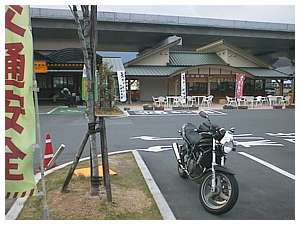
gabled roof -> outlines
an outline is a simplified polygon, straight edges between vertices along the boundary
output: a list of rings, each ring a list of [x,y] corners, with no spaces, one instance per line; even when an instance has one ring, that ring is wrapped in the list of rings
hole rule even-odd
[[[48,55],[47,56],[52,62],[57,63],[83,63],[84,61],[83,53],[81,48],[67,48],[58,50],[52,52]],[[102,59],[102,58],[100,55],[96,54],[97,59],[97,63],[100,63]]]
[[[122,59],[118,57],[103,57],[102,60],[103,64],[107,64],[110,68],[112,71],[113,72],[121,71],[125,71],[123,64]]]
[[[285,78],[287,79],[292,77],[284,73],[271,69],[262,68],[244,67],[240,67],[239,69],[248,73],[256,77],[267,78]]]
[[[166,39],[160,42],[152,48],[144,51],[139,54],[136,58],[126,63],[125,66],[133,65],[133,64],[138,62],[150,56],[160,52],[164,50],[172,47],[176,45],[180,45],[182,42],[182,38],[180,37],[175,36],[171,36]]]
[[[48,62],[52,62],[46,55],[39,53],[41,52],[35,51],[34,52],[33,56],[34,54],[34,60],[44,60]]]
[[[177,71],[179,71],[186,68],[187,67],[180,67],[162,66],[129,66],[131,67],[126,67],[126,76],[130,76],[149,77],[156,77],[169,76]]]
[[[226,63],[218,56],[214,53],[206,53],[204,54],[196,52],[186,52],[174,51],[169,53],[169,65],[176,66],[187,66],[206,65],[212,64],[221,65],[226,65]]]
[[[293,66],[286,66],[282,67],[278,67],[274,70],[276,70],[283,73],[290,75],[294,75],[295,73],[295,67]]]
[[[224,41],[225,40],[218,40],[220,41],[213,42],[197,49],[196,51],[200,53],[216,53],[220,51],[227,50],[229,50],[239,55],[256,64],[260,67],[271,68],[270,66],[259,59],[249,54],[243,50],[234,46],[229,43]]]

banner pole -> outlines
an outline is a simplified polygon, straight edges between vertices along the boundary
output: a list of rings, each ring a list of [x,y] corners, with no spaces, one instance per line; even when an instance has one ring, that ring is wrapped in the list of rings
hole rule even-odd
[[[34,71],[34,53],[33,56],[33,82],[34,102],[35,107],[36,121],[36,139],[35,150],[39,151],[40,153],[40,159],[41,179],[42,186],[43,206],[43,219],[47,220],[49,219],[49,215],[47,201],[47,197],[45,180],[44,175],[45,170],[44,165],[44,153],[41,147],[40,146],[41,140],[40,121],[38,103],[38,97],[37,93],[39,92],[36,79],[36,75]],[[29,26],[32,34],[31,18],[30,11],[30,7],[28,6],[29,8],[30,22]]]

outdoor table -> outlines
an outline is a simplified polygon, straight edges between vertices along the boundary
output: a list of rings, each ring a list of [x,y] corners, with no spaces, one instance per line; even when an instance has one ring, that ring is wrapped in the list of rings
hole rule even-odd
[[[246,101],[247,100],[243,97],[239,97],[241,98],[237,98],[237,100],[238,106],[245,105]]]
[[[241,96],[245,99],[245,103],[248,104],[250,103],[252,108],[253,108],[254,104],[254,96]]]
[[[173,104],[176,99],[178,103],[179,101],[179,97],[181,96],[166,96],[167,102],[167,107],[169,107]]]
[[[266,103],[268,103],[268,98],[266,97],[261,97],[261,99],[260,100],[263,105],[264,101]]]
[[[197,104],[199,107],[201,103],[203,98],[207,96],[191,96],[197,100]],[[201,98],[201,102],[200,100]]]
[[[270,106],[274,104],[278,104],[279,103],[283,100],[283,96],[266,96],[268,97]]]
[[[279,104],[283,101],[284,97],[282,96],[276,96],[276,103]]]

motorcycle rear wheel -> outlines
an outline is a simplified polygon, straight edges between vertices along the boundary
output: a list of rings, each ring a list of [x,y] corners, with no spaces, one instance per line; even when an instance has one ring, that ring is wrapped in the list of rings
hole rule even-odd
[[[205,210],[213,214],[219,215],[227,212],[232,209],[236,202],[238,198],[239,192],[238,184],[234,176],[235,175],[220,172],[216,170],[216,181],[217,179],[216,186],[217,190],[215,194],[210,191],[211,187],[212,173],[210,172],[204,175],[201,182],[199,190],[199,199]]]

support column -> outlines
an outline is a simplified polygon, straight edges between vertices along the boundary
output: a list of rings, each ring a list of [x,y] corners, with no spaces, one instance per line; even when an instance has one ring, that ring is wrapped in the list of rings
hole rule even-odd
[[[175,87],[175,96],[177,96],[177,89],[178,91],[177,87],[177,83],[178,81],[176,77],[175,77],[174,81]]]
[[[256,89],[256,79],[253,79],[253,95],[256,96],[257,96]]]
[[[131,95],[131,81],[132,80],[128,79],[128,100],[129,104],[132,104]]]
[[[211,84],[210,79],[210,67],[208,73],[208,77],[207,90],[207,95],[209,96],[211,94],[210,85]]]
[[[263,79],[263,95],[266,96],[266,90],[265,92],[266,83],[266,79]]]
[[[295,76],[292,80],[292,103],[295,104]]]
[[[280,95],[283,95],[283,80],[280,80]]]

